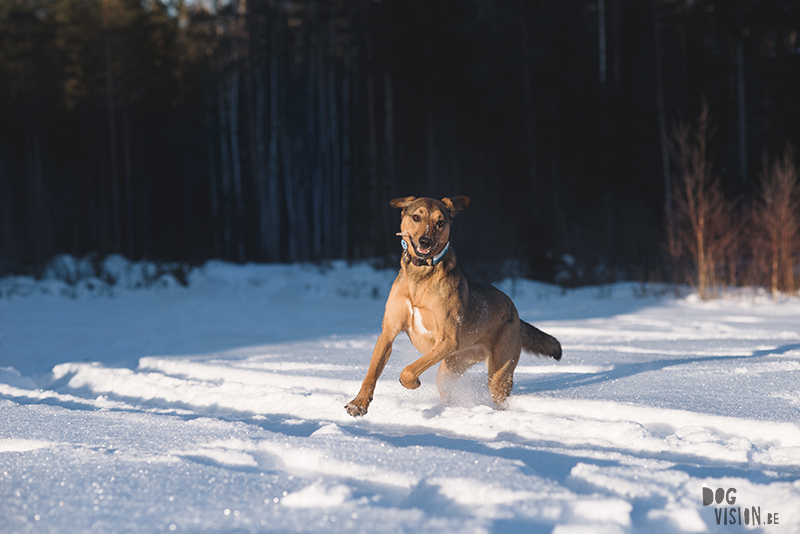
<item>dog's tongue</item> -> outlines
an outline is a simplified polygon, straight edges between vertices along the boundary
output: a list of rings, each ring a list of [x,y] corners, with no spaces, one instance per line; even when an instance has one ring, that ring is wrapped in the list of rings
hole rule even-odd
[[[418,248],[417,250],[419,254],[424,255],[426,255],[430,253],[430,249]]]

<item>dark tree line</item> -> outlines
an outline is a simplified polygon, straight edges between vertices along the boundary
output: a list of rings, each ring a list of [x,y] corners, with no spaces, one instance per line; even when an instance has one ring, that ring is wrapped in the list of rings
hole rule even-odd
[[[552,279],[564,253],[593,268],[580,277],[651,276],[664,265],[665,209],[674,188],[668,149],[670,129],[679,117],[694,118],[705,98],[717,128],[710,151],[726,195],[749,198],[764,153],[774,154],[789,141],[800,146],[800,5],[776,0],[296,0],[288,1],[0,0],[0,258],[6,271],[38,264],[57,253],[119,252],[130,257],[197,262],[214,256],[239,261],[307,261],[394,256],[396,218],[387,201],[397,195],[470,195],[474,203],[456,225],[456,245],[475,270],[504,264],[518,273]]]

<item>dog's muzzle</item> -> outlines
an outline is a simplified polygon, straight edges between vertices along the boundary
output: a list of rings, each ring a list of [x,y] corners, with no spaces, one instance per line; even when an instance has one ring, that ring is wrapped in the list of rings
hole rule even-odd
[[[417,255],[424,257],[430,255],[434,242],[432,239],[426,236],[422,236],[419,240],[417,246],[415,247]]]

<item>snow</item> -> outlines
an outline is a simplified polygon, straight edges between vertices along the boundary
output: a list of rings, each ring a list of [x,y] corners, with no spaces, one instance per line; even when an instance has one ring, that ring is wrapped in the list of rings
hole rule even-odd
[[[645,533],[754,531],[800,533],[800,298],[784,298],[776,303],[757,292],[744,291],[713,302],[674,295],[670,288],[627,283],[566,291],[542,283],[510,280],[498,285],[513,298],[523,318],[559,338],[565,351],[561,363],[524,354],[516,373],[514,391],[504,410],[494,410],[481,365],[466,373],[448,406],[439,401],[434,368],[421,376],[422,387],[409,392],[397,382],[401,370],[419,356],[404,336],[398,339],[367,416],[355,419],[343,407],[358,391],[379,331],[384,303],[395,272],[336,262],[324,266],[234,265],[214,260],[188,274],[186,287],[167,269],[112,257],[100,268],[62,256],[41,280],[8,276],[0,284],[0,532],[404,532]],[[717,524],[717,513],[727,508],[759,509],[761,526]],[[702,487],[736,489],[736,502],[702,506]],[[767,525],[767,514],[778,514],[778,524]]]

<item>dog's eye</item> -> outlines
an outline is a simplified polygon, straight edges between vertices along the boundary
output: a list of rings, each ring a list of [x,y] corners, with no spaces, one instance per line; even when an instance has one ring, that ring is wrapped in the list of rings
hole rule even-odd
[[[420,220],[420,216],[416,214],[412,215],[412,220],[415,222],[419,222]]]
[[[444,225],[445,224],[443,219],[437,222],[436,225],[438,228],[442,228]]]

